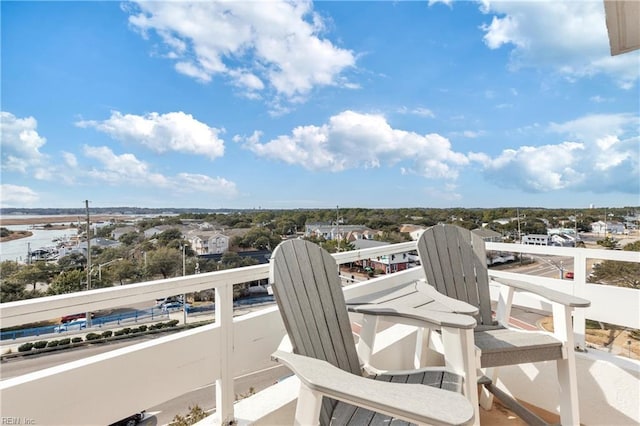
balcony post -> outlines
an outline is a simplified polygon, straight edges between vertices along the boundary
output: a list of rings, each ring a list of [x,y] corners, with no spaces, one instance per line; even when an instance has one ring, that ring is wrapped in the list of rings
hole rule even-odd
[[[573,290],[573,294],[579,297],[586,298],[586,248],[576,249],[574,257],[574,269]],[[579,351],[585,351],[586,343],[586,322],[585,309],[573,309],[573,329],[575,349]]]
[[[233,405],[234,399],[233,366],[231,365],[233,354],[233,290],[231,284],[225,284],[215,288],[215,319],[216,323],[220,325],[220,376],[216,381],[216,410],[220,425],[228,425],[232,423],[234,419]]]

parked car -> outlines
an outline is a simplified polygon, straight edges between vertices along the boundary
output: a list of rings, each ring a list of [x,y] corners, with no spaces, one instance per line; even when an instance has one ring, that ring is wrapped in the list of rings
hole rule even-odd
[[[61,317],[61,322],[64,323],[72,321],[77,319],[81,319],[86,317],[86,313],[77,313],[79,314],[74,314],[68,315]],[[94,318],[95,313],[91,312],[91,318]]]
[[[574,272],[570,271],[569,271],[565,273],[565,278],[568,279],[574,279]]]
[[[83,319],[78,319],[64,323],[59,325],[54,328],[54,332],[60,333],[66,331],[81,330],[87,327],[87,322],[85,318],[81,318]]]
[[[161,307],[162,311],[164,312],[168,312],[178,310],[182,310],[183,306],[183,304],[184,303],[175,301],[173,302],[164,303]],[[186,305],[187,311],[189,308],[189,304]]]
[[[178,295],[180,296],[173,296],[165,298],[156,299],[156,306],[161,307],[165,304],[172,302],[182,302],[182,295]]]
[[[144,420],[145,415],[145,411],[144,410],[142,411],[134,414],[126,418],[120,420],[108,426],[134,426],[141,422],[143,420]]]

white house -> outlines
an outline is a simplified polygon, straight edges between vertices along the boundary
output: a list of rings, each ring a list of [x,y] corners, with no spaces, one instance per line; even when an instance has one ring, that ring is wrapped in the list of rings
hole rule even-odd
[[[124,235],[130,233],[135,233],[139,232],[137,227],[131,226],[124,226],[126,227],[121,227],[114,229],[111,233],[111,238],[114,240],[118,240]]]
[[[364,260],[362,266],[380,270],[387,274],[404,270],[409,268],[411,259],[408,252],[406,253],[399,253],[388,255],[377,256],[377,257]],[[360,239],[352,242],[356,250],[357,250],[388,245],[388,242],[375,241],[375,240]]]
[[[216,231],[206,232],[208,231],[203,231],[188,237],[192,249],[197,255],[210,254],[222,254],[229,250],[229,246],[230,238]]]
[[[472,230],[471,232],[478,235],[486,242],[502,242],[502,235],[499,233],[488,228],[481,227],[483,228],[477,228]]]
[[[329,223],[311,223],[305,225],[305,237],[312,237],[323,238],[326,240],[345,239],[347,234],[354,232],[358,232],[364,235],[365,231],[371,231],[370,228],[363,225],[337,225]],[[368,239],[366,236],[364,239]]]
[[[541,245],[545,246],[549,245],[550,241],[550,237],[548,235],[544,234],[527,234],[529,235],[524,235],[522,238],[522,244],[535,245]]]
[[[604,235],[605,233],[618,234],[623,234],[625,230],[624,224],[617,222],[610,222],[598,221],[591,224],[591,230],[595,233]]]

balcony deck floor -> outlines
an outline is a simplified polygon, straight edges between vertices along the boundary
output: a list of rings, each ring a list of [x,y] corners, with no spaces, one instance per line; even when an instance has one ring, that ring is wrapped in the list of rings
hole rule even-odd
[[[510,410],[502,405],[498,400],[494,399],[494,403],[491,410],[480,409],[480,425],[499,426],[525,426],[528,424],[518,417]],[[524,403],[525,406],[543,419],[548,423],[555,424],[559,424],[560,422],[559,416],[553,413],[548,412]]]

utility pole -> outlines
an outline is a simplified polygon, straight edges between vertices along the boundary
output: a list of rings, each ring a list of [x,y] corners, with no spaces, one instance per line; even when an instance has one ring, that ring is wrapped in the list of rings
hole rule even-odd
[[[91,240],[90,224],[89,201],[85,200],[86,215],[87,231],[87,272],[87,290],[91,290],[91,257],[90,238]],[[91,327],[91,313],[87,311],[86,316],[87,328]]]
[[[576,211],[574,219],[574,247],[577,247],[578,238],[577,223],[578,218],[578,214]]]
[[[518,234],[518,238],[520,244],[521,242],[521,232],[520,221],[519,212],[519,208],[517,208],[517,218]]]

